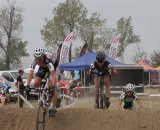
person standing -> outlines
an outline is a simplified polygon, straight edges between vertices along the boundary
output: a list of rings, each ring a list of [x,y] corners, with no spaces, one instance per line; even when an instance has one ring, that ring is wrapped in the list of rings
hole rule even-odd
[[[25,88],[24,83],[22,77],[22,76],[24,73],[24,71],[23,70],[19,70],[19,74],[17,78],[17,81],[18,93],[22,95],[23,97]],[[23,101],[18,95],[18,106],[21,108],[23,108]]]

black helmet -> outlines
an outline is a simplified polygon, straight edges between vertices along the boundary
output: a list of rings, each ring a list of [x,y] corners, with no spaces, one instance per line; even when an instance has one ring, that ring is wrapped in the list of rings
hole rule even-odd
[[[98,51],[96,58],[97,61],[104,61],[106,57],[105,53],[102,51]]]

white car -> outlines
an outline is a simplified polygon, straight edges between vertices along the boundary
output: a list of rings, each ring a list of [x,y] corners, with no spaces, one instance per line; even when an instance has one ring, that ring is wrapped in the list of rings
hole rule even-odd
[[[14,71],[0,71],[0,79],[7,83],[11,86],[10,91],[11,92],[17,92],[17,88],[15,84],[16,84],[18,75],[18,71],[16,70],[12,70]],[[26,85],[28,74],[26,73],[24,73],[22,77],[24,82],[24,85]],[[33,85],[33,80],[31,83],[31,88]]]

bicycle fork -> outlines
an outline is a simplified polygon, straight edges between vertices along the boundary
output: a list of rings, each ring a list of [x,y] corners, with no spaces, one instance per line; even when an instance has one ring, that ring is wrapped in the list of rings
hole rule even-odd
[[[103,109],[106,108],[105,103],[105,91],[103,86],[101,84],[97,91],[96,95],[97,97],[96,96],[97,101],[96,99],[97,108],[99,109],[99,108]]]

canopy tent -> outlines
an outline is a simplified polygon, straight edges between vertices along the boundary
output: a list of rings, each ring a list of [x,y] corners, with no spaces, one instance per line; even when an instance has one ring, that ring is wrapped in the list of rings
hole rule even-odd
[[[127,82],[133,81],[131,82],[137,84],[141,83],[142,85],[143,81],[143,67],[141,65],[129,64],[125,64],[108,57],[105,59],[108,60],[113,66],[113,67],[117,69],[118,73],[116,75],[112,75],[115,77],[112,80],[112,85],[117,86],[118,84],[123,85]],[[60,69],[63,70],[69,71],[72,70],[80,70],[81,74],[80,77],[81,81],[84,85],[85,86],[89,84],[86,84],[90,82],[90,79],[87,78],[90,76],[86,76],[86,72],[83,70],[85,70],[89,69],[90,65],[96,60],[96,57],[97,53],[95,52],[87,52],[86,54],[78,58],[71,62],[64,64],[60,65]],[[135,74],[138,78],[136,80],[135,76]]]
[[[156,70],[151,66],[144,62],[146,61],[143,60],[141,60],[137,63],[141,65],[142,65],[145,73],[143,74],[148,73],[148,77],[147,75],[148,79],[148,83],[151,84],[151,80],[153,79],[153,74],[157,72],[157,70]]]
[[[145,72],[152,72],[156,71],[153,67],[147,64],[142,60],[141,60],[137,63],[143,66]]]
[[[97,53],[95,52],[87,52],[86,54],[82,56],[71,62],[65,64],[61,64],[60,67],[61,70],[85,70],[89,69],[90,65],[96,60],[96,57]],[[111,58],[107,57],[106,60],[110,62],[113,66],[116,65],[125,65],[125,64],[115,60]]]
[[[160,66],[156,67],[155,66],[154,70],[160,70]]]

